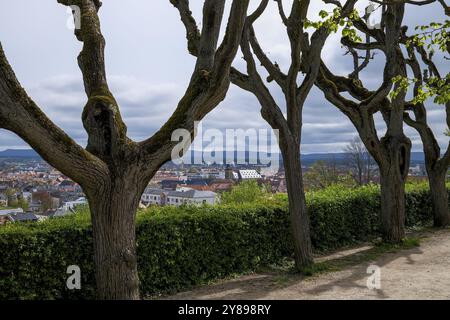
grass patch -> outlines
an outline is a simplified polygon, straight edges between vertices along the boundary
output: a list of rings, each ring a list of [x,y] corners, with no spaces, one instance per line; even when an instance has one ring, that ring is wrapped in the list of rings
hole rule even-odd
[[[412,238],[407,238],[403,239],[402,248],[408,248],[419,247],[420,245],[420,238],[416,237],[410,237]]]
[[[309,277],[316,275],[322,274],[326,272],[336,271],[340,270],[330,261],[324,261],[326,262],[322,262],[316,263],[310,266],[305,267],[299,272],[303,275]]]

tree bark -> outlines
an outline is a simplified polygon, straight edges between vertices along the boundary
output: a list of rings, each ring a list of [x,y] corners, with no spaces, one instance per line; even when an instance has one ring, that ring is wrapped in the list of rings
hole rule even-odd
[[[135,216],[143,190],[135,179],[116,178],[102,184],[96,191],[87,193],[92,217],[94,248],[94,258],[96,274],[97,298],[109,300],[117,299],[124,300],[136,300],[140,298],[139,291],[139,282],[137,264],[135,225]]]
[[[253,25],[265,10],[269,2],[268,0],[263,0],[253,13],[247,17],[241,43],[241,49],[247,68],[247,75],[234,68],[231,71],[231,81],[242,89],[253,93],[260,103],[262,116],[270,125],[273,129],[280,130],[281,135],[280,148],[283,156],[289,200],[289,205],[294,241],[296,267],[300,270],[304,267],[313,264],[309,224],[303,185],[300,154],[300,146],[302,123],[302,113],[304,104],[313,86],[320,68],[320,55],[326,40],[331,33],[328,27],[319,27],[311,36],[309,40],[304,23],[309,9],[310,1],[294,1],[288,18],[283,12],[282,5],[278,3],[279,12],[286,27],[287,35],[289,39],[291,59],[288,73],[284,74],[276,63],[272,62],[259,44]],[[286,106],[286,117],[283,113],[259,72],[254,55],[269,75],[267,82],[275,81],[284,94]],[[347,16],[352,10],[357,0],[347,0],[343,6],[339,5],[342,9],[342,17]],[[300,71],[305,75],[301,85],[297,84]]]
[[[390,174],[388,169],[385,173],[381,173],[381,209],[382,231],[383,241],[391,243],[396,243],[401,241],[405,235],[405,182],[391,174]]]
[[[291,143],[286,146],[281,145],[281,149],[285,171],[289,203],[289,208],[291,225],[294,241],[295,264],[297,269],[301,271],[301,269],[312,264],[313,264],[312,248],[310,235],[309,218],[307,213],[306,200],[304,190],[302,172],[300,153],[300,144]]]
[[[447,170],[438,169],[430,169],[428,172],[429,181],[433,211],[434,227],[444,227],[450,225],[450,216],[448,202],[448,193],[445,181]]]
[[[404,136],[393,136],[387,135],[381,141],[384,153],[383,160],[379,165],[380,169],[381,197],[381,210],[382,236],[384,241],[390,243],[397,243],[402,241],[405,236],[405,184],[409,169],[411,144],[408,138]]]

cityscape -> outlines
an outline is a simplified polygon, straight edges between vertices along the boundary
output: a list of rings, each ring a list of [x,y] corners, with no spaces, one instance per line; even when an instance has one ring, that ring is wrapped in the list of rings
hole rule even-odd
[[[0,226],[9,222],[26,221],[38,222],[51,218],[61,217],[76,213],[76,209],[88,204],[86,197],[79,185],[48,164],[31,150],[7,150],[0,153]],[[220,202],[221,193],[229,191],[236,185],[244,181],[257,181],[259,185],[263,185],[273,193],[286,193],[287,191],[283,166],[279,166],[278,170],[274,172],[268,169],[268,165],[251,164],[247,156],[246,161],[234,159],[233,164],[209,164],[194,165],[167,163],[156,173],[141,197],[140,208],[144,209],[150,206],[180,205],[201,205],[206,204],[213,205]],[[345,177],[352,176],[355,170],[351,160],[351,154],[343,152],[334,154],[311,154],[303,156],[303,169],[305,173],[305,190],[314,189],[316,182],[308,178],[308,171],[320,166],[319,171],[325,169],[337,180],[329,183],[342,183]],[[426,180],[426,173],[422,153],[413,153],[413,158],[409,171],[410,179]],[[371,161],[370,165],[371,175],[364,183],[378,183],[377,166]]]
[[[280,313],[299,314],[309,307],[316,316],[327,310],[304,300],[450,300],[450,0],[215,0],[189,1],[13,0],[0,4],[0,303],[17,300],[143,300],[151,315],[161,313],[167,319],[280,318]],[[117,316],[116,309],[126,310],[124,303],[112,303],[106,308]],[[36,311],[13,304],[10,309]],[[83,307],[63,310],[84,312]],[[342,303],[346,317],[350,308]],[[275,300],[290,300],[279,305]]]

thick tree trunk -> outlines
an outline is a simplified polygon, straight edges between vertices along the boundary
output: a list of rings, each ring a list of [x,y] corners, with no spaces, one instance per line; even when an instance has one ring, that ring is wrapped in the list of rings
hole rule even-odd
[[[431,195],[433,210],[434,227],[444,227],[450,225],[450,216],[448,202],[448,194],[445,181],[446,175],[446,170],[428,170],[429,183]]]
[[[310,224],[306,206],[306,202],[303,184],[301,163],[300,154],[300,148],[293,145],[295,144],[289,144],[289,147],[281,147],[285,171],[288,195],[291,224],[294,240],[295,265],[298,270],[310,265],[313,263],[311,239],[310,236]]]
[[[138,186],[130,180],[116,180],[107,184],[95,192],[88,195],[92,219],[94,243],[94,258],[95,264],[97,293],[98,299],[106,299],[135,300],[140,298],[139,291],[139,283],[137,265],[135,225],[135,218],[141,192]]]
[[[411,144],[409,139],[402,135],[396,136],[388,136],[383,137],[382,142],[384,153],[383,159],[380,165],[381,201],[381,213],[382,231],[383,241],[391,243],[397,243],[402,241],[405,236],[405,184],[409,169]]]
[[[381,209],[382,231],[383,240],[386,242],[392,242],[394,243],[402,241],[405,236],[405,183],[403,179],[400,179],[388,171],[381,174]]]

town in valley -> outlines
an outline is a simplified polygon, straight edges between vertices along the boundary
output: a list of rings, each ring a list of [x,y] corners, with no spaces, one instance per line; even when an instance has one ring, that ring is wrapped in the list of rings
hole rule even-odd
[[[7,150],[0,153],[0,225],[16,222],[31,221],[37,222],[76,213],[79,206],[87,206],[88,202],[80,186],[49,165],[31,150]],[[256,181],[273,193],[287,193],[283,165],[278,165],[276,170],[270,170],[270,166],[255,164],[248,161],[237,161],[226,164],[209,164],[193,165],[168,163],[161,168],[151,181],[141,198],[140,208],[143,209],[151,206],[211,205],[219,203],[221,194],[230,190],[236,185],[244,181]],[[306,189],[320,188],[324,184],[338,183],[358,179],[354,167],[351,154],[344,153],[340,154],[319,154],[302,156]],[[423,162],[419,154],[412,162],[409,175],[414,179],[425,179],[426,174]],[[368,161],[366,170],[360,173],[364,180],[359,183],[378,182],[377,167],[372,161]]]

